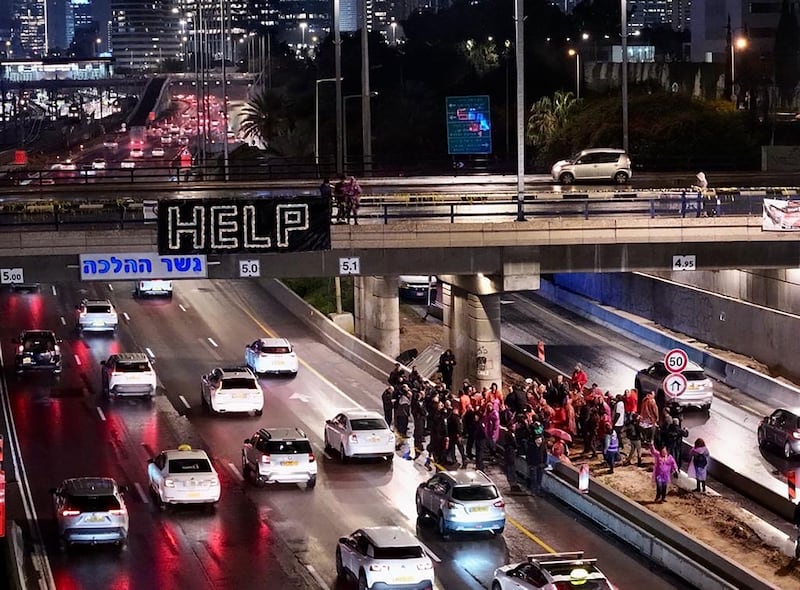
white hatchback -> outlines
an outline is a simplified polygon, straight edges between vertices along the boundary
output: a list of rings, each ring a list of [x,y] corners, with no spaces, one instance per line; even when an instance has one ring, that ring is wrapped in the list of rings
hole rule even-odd
[[[178,449],[162,451],[159,455],[151,459],[148,464],[148,472],[149,486],[159,506],[163,508],[166,504],[214,504],[220,500],[220,481],[218,475],[205,451],[192,449],[189,445],[180,445]]]
[[[151,399],[155,397],[157,389],[157,380],[155,372],[149,358],[143,353],[120,353],[111,355],[107,360],[101,362],[102,368],[102,390],[105,395],[114,397],[127,395],[144,396]]]
[[[325,451],[335,450],[339,452],[341,460],[345,462],[352,458],[384,458],[390,461],[395,457],[395,436],[380,412],[358,409],[351,409],[339,413],[332,419],[326,421],[324,436]]]
[[[78,330],[80,333],[92,331],[97,332],[109,331],[114,332],[118,326],[118,316],[112,303],[108,300],[84,300],[81,304],[77,306],[78,314]]]
[[[284,338],[259,338],[245,348],[245,363],[257,374],[263,374],[267,373],[296,375],[298,370],[298,361],[297,356],[288,340]]]
[[[263,391],[255,375],[246,367],[234,367],[230,368],[217,368],[201,377],[201,401],[205,409],[213,413],[253,413],[259,417],[263,412],[264,400]]]

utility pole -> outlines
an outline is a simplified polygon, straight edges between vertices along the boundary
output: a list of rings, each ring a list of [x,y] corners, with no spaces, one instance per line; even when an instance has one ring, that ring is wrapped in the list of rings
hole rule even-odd
[[[371,113],[370,79],[369,72],[369,35],[367,23],[368,12],[366,0],[361,0],[362,32],[361,30],[362,52],[361,59],[362,65],[362,94],[361,98],[362,108],[362,152],[363,176],[371,176],[372,170]]]

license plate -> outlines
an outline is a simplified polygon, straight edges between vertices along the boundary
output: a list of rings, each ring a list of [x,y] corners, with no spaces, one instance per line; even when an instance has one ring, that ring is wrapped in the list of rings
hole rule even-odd
[[[472,513],[483,512],[488,512],[488,507],[484,506],[476,506],[478,507],[474,507],[470,508],[470,512]]]
[[[95,523],[103,522],[105,518],[101,515],[91,515],[86,518],[86,522]]]
[[[188,495],[189,498],[198,498],[200,497],[200,493],[198,492],[189,492]]]
[[[102,326],[106,323],[102,321],[94,321],[93,324],[95,326]]]
[[[32,363],[32,359],[28,357],[24,357],[22,360],[22,364],[30,364]]]
[[[396,576],[394,579],[395,583],[408,583],[413,582],[413,577],[411,576]]]
[[[369,442],[376,443],[380,441],[379,437],[375,436],[370,436],[372,437],[368,437]]]
[[[281,464],[282,466],[293,467],[298,465],[298,462],[296,461],[282,461]]]
[[[248,397],[248,395],[247,393],[237,392],[238,393],[234,393],[232,397],[236,399],[244,399]]]

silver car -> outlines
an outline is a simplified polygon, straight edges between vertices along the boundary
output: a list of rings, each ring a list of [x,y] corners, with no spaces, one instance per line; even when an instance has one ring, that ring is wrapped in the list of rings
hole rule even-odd
[[[129,525],[128,513],[122,495],[126,488],[117,485],[114,479],[102,477],[81,477],[64,480],[59,487],[49,490],[53,497],[61,547],[65,548],[71,544],[89,544],[114,543],[121,546],[126,543]]]
[[[251,476],[257,484],[278,483],[305,483],[310,490],[316,486],[317,472],[317,463],[309,440],[304,432],[296,428],[262,428],[245,440],[242,450],[242,471],[246,481]]]
[[[491,531],[498,535],[504,531],[506,519],[505,503],[491,479],[481,471],[473,470],[440,471],[427,481],[418,486],[416,494],[416,510],[419,518],[430,517],[436,520],[439,532],[446,539],[452,531]]]
[[[630,156],[623,150],[614,148],[592,148],[578,152],[567,159],[556,162],[551,169],[551,173],[553,180],[562,184],[571,184],[577,181],[612,181],[617,184],[624,184],[628,182],[632,175]]]
[[[554,589],[613,590],[613,587],[602,572],[596,568],[597,559],[583,559],[583,551],[546,554],[529,555],[526,562],[507,565],[496,569],[491,590],[549,590]]]

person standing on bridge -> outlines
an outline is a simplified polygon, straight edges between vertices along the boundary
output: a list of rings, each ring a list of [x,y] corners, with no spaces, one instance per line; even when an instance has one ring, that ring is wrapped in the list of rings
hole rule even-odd
[[[344,189],[345,203],[346,220],[349,225],[351,216],[355,225],[358,225],[358,210],[360,206],[360,198],[363,191],[354,176],[350,176],[344,184],[343,191]]]

